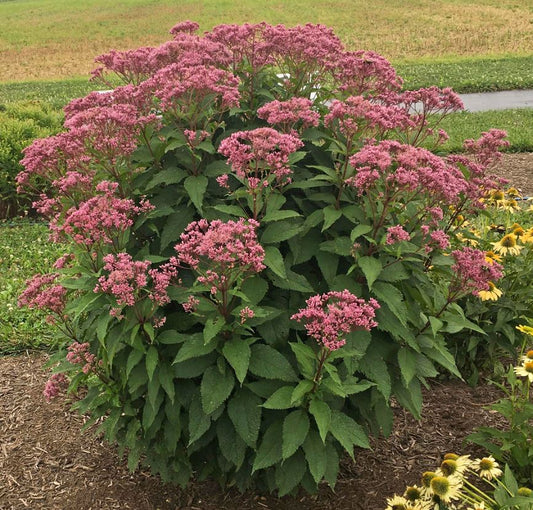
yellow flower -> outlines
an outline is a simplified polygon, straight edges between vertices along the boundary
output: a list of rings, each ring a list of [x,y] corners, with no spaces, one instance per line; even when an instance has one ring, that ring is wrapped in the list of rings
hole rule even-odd
[[[528,326],[524,325],[519,325],[515,327],[517,328],[516,329],[523,333],[528,335],[533,336],[533,327]]]
[[[393,498],[388,498],[387,501],[387,509],[385,510],[407,510],[409,502],[403,497],[395,495]]]
[[[520,496],[526,497],[530,497],[533,495],[533,491],[530,489],[526,487],[520,487],[517,492],[517,495]]]
[[[514,234],[518,237],[520,238],[521,237],[525,234],[525,230],[521,227],[517,227],[511,232]]]
[[[430,486],[431,491],[434,495],[438,496],[441,501],[445,503],[449,503],[453,499],[458,499],[461,486],[460,482],[457,478],[442,476],[436,476],[431,479]]]
[[[486,508],[484,502],[477,502],[479,503],[475,503],[473,507],[469,507],[468,510],[486,510]]]
[[[482,301],[489,300],[497,301],[502,294],[502,291],[495,286],[494,283],[489,281],[488,284],[490,289],[486,290],[482,290],[478,291],[478,296]]]
[[[527,377],[531,383],[532,381],[533,383],[533,360],[524,361],[522,365],[514,367],[514,372],[518,375],[522,377]]]
[[[506,192],[508,196],[513,197],[521,197],[521,193],[517,188],[513,187],[511,187]]]
[[[499,242],[491,243],[493,247],[493,251],[497,253],[501,253],[504,255],[510,254],[513,255],[518,255],[523,248],[523,246],[517,245],[517,235],[511,233],[504,236]]]
[[[533,228],[530,228],[524,232],[520,239],[522,243],[533,243]]]
[[[489,198],[495,201],[500,201],[504,199],[505,195],[503,191],[501,190],[491,190],[489,193]]]
[[[533,350],[528,350],[525,355],[524,354],[521,358],[522,363],[527,363],[525,362],[533,361]],[[518,327],[517,328],[518,330]]]
[[[516,211],[520,210],[520,206],[519,206],[517,201],[513,199],[508,199],[510,200],[505,200],[498,203],[498,207],[505,210],[510,211]]]
[[[501,256],[489,250],[485,252],[485,258],[486,262],[492,265],[495,262],[501,262],[502,258]]]
[[[493,478],[497,478],[502,475],[502,470],[500,469],[498,464],[492,456],[488,456],[474,461],[473,466],[474,470],[478,471],[479,476],[488,480],[492,480]]]
[[[472,464],[472,460],[470,459],[470,455],[464,455],[460,456],[456,454],[452,453],[448,453],[444,455],[444,460],[454,460],[457,464],[458,470],[463,473],[466,469],[470,468]]]

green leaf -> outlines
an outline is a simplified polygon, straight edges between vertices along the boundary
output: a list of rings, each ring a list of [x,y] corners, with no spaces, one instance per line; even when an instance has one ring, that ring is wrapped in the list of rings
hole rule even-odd
[[[250,372],[259,377],[263,377],[267,379],[277,379],[288,382],[298,381],[298,379],[291,365],[284,356],[269,345],[256,344],[251,347],[251,355],[249,367]]]
[[[299,452],[281,464],[276,467],[275,476],[275,480],[278,491],[278,496],[282,497],[292,491],[301,481],[306,471],[306,464],[304,456],[302,452]]]
[[[324,477],[333,490],[335,486],[339,470],[339,464],[340,460],[337,452],[334,447],[326,448],[327,460],[327,465]]]
[[[319,483],[324,476],[326,472],[328,460],[327,453],[327,448],[316,431],[311,430],[308,435],[303,445],[303,448],[310,472],[316,483]]]
[[[142,351],[134,349],[130,352],[126,365],[126,378],[129,378],[129,376],[132,370],[140,361],[144,356],[145,355]]]
[[[196,441],[206,433],[210,426],[211,420],[204,412],[199,398],[193,398],[189,408],[189,439],[188,446],[189,446]]]
[[[308,378],[312,378],[315,372],[316,360],[316,355],[313,349],[309,346],[301,342],[297,343],[291,342],[289,345],[296,357],[297,362],[301,372],[304,377]]]
[[[169,244],[179,242],[180,236],[184,231],[187,225],[192,222],[194,216],[192,210],[189,208],[181,208],[179,211],[169,215],[165,224],[161,231],[161,238],[160,242],[161,246],[161,250],[165,249]]]
[[[282,460],[282,444],[280,440],[282,433],[282,424],[280,421],[276,421],[267,429],[264,435],[255,457],[252,470],[252,474],[258,470],[269,467]]]
[[[417,372],[417,354],[410,349],[406,347],[402,347],[398,352],[398,360],[401,372],[402,377],[404,380],[406,385],[409,385],[412,380],[415,376]]]
[[[203,175],[193,175],[186,178],[184,182],[184,187],[188,194],[191,200],[201,214],[202,211],[203,199],[207,188],[208,183],[208,179]]]
[[[312,400],[309,407],[309,411],[315,419],[320,435],[321,440],[325,444],[326,437],[328,432],[331,420],[331,410],[328,404],[316,398],[317,399]]]
[[[339,261],[339,257],[334,254],[320,251],[314,255],[326,282],[331,286],[337,273]]]
[[[309,380],[303,380],[298,383],[294,390],[290,401],[296,405],[300,405],[306,395],[310,393],[314,387],[313,381]]]
[[[248,446],[255,449],[256,442],[258,437],[261,420],[262,409],[261,406],[261,399],[255,395],[249,390],[242,388],[228,401],[227,410],[229,416],[238,434]]]
[[[322,232],[327,229],[337,221],[342,215],[342,210],[335,208],[332,204],[323,209],[324,215],[324,223],[322,227]]]
[[[291,238],[297,235],[301,229],[301,222],[296,223],[293,221],[281,221],[272,223],[266,227],[261,238],[261,244],[271,244],[280,242]]]
[[[336,254],[342,256],[350,256],[352,252],[353,244],[349,237],[342,236],[344,237],[339,237],[331,241],[325,241],[320,244],[320,250]]]
[[[391,311],[402,324],[406,326],[407,320],[407,309],[402,292],[397,288],[391,284],[379,281],[373,285],[372,291],[378,299],[378,301],[386,303]]]
[[[363,273],[367,281],[368,288],[371,289],[373,284],[378,277],[382,270],[382,265],[380,260],[373,257],[369,257],[365,256],[357,259],[357,262]]]
[[[175,359],[173,363],[177,363],[182,362],[189,359],[206,355],[213,351],[216,347],[216,343],[204,344],[204,339],[202,333],[197,333],[190,335],[190,339],[183,344]]]
[[[306,439],[310,426],[309,419],[306,412],[303,410],[296,410],[287,415],[283,423],[282,440],[282,458],[287,459],[293,455]]]
[[[217,336],[223,328],[226,323],[222,317],[217,315],[214,319],[212,318],[208,318],[204,326],[203,334],[204,340],[204,344],[209,344],[211,340]]]
[[[224,356],[235,372],[238,381],[242,384],[248,371],[248,368],[251,355],[251,350],[249,344],[244,340],[240,338],[234,338],[226,342],[225,341],[222,351]]]
[[[152,345],[148,350],[146,357],[146,367],[149,380],[151,381],[159,360],[158,352],[156,348]]]
[[[262,300],[266,293],[268,289],[268,283],[264,279],[257,275],[246,279],[241,286],[241,291],[248,299],[251,304],[258,304]]]
[[[276,221],[278,221],[301,216],[298,212],[290,210],[278,210],[266,214],[261,220],[261,223],[266,223]]]
[[[228,369],[223,373],[219,370],[217,366],[212,366],[207,369],[203,376],[200,388],[203,411],[208,415],[215,411],[230,395],[235,383],[233,375]]]
[[[294,390],[294,386],[283,386],[276,391],[263,403],[262,407],[269,409],[286,409],[294,407],[292,403],[292,395]]]
[[[362,427],[350,417],[340,411],[333,410],[331,415],[330,430],[332,434],[341,444],[353,460],[354,459],[353,450],[354,446],[358,446],[364,448],[370,448],[368,438]]]
[[[355,227],[351,230],[350,238],[352,242],[359,238],[361,236],[371,231],[373,227],[370,225],[360,224]]]
[[[264,248],[265,253],[264,262],[265,265],[281,278],[287,278],[283,257],[277,247],[269,245]]]
[[[238,470],[244,461],[246,449],[246,445],[236,432],[230,420],[225,416],[217,421],[217,436],[218,442],[222,455],[236,466]]]

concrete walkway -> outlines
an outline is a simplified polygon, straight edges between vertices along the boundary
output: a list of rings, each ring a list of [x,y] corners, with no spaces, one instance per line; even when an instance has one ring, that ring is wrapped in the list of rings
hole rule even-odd
[[[459,94],[465,106],[465,111],[474,112],[520,108],[533,108],[533,90],[513,90],[508,91],[481,93]]]

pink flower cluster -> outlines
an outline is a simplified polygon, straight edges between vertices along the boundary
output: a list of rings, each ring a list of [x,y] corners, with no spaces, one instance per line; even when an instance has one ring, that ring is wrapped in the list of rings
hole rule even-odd
[[[239,104],[240,93],[238,88],[239,80],[231,73],[213,66],[201,65],[189,66],[175,63],[164,67],[152,76],[145,84],[160,101],[160,108],[164,111],[170,111],[180,118],[187,117],[189,113],[194,112],[197,105],[201,105],[204,110],[212,103],[222,110],[228,109]]]
[[[313,102],[307,98],[295,97],[285,101],[273,101],[266,104],[257,110],[258,117],[264,119],[271,125],[279,126],[280,130],[285,133],[290,133],[296,130],[297,124],[303,129],[313,126],[318,126],[320,118],[320,114],[312,109]]]
[[[354,138],[357,134],[369,137],[378,135],[383,138],[385,132],[399,128],[405,128],[413,124],[405,110],[395,105],[390,106],[377,104],[365,99],[363,96],[350,96],[344,101],[333,100],[329,108],[330,112],[324,118],[325,125],[336,130],[338,125],[338,130],[348,139]]]
[[[263,248],[257,241],[256,229],[260,224],[254,220],[246,220],[242,218],[237,221],[223,222],[219,220],[208,221],[204,219],[189,224],[181,236],[181,242],[175,246],[178,262],[188,265],[200,274],[198,282],[210,286],[212,294],[227,290],[239,277],[262,271],[265,267],[263,261],[265,253]]]
[[[75,342],[66,347],[68,351],[66,358],[70,363],[83,365],[82,372],[85,374],[92,372],[101,361],[99,362],[94,354],[89,351],[90,346],[88,342],[83,343]]]
[[[451,267],[455,274],[455,279],[450,286],[450,295],[461,293],[477,295],[479,291],[485,290],[489,290],[489,282],[495,282],[503,276],[503,267],[495,261],[489,262],[486,259],[485,252],[471,247],[464,247],[459,250],[454,250],[451,254],[456,263]]]
[[[133,219],[138,215],[152,210],[153,206],[146,201],[142,201],[138,206],[130,199],[118,198],[115,194],[119,184],[103,181],[97,185],[96,190],[99,194],[68,210],[63,218],[59,214],[51,221],[50,226],[52,233],[52,238],[57,241],[66,238],[71,238],[75,243],[89,247],[97,243],[112,244],[117,235],[128,229],[133,223]]]
[[[314,338],[329,350],[337,350],[347,342],[342,336],[356,330],[369,330],[378,325],[374,320],[376,310],[380,308],[379,303],[372,297],[368,302],[352,294],[347,290],[339,292],[333,291],[320,295],[313,296],[306,301],[307,307],[292,315],[291,319],[304,323],[308,335]]]
[[[376,95],[381,95],[393,91],[399,90],[402,86],[403,80],[397,76],[396,72],[392,66],[385,58],[374,52],[361,50],[353,52],[342,52],[331,64],[331,73],[335,82],[339,84],[338,89],[346,94],[354,96],[371,94]]]
[[[51,376],[46,383],[43,392],[45,399],[49,402],[60,393],[60,391],[66,387],[68,383],[68,381],[65,375],[61,373],[56,373]]]
[[[386,244],[389,245],[395,244],[402,241],[409,241],[411,238],[410,234],[400,225],[396,225],[388,228],[386,238]]]
[[[448,204],[457,203],[467,187],[463,174],[454,166],[448,163],[428,150],[386,140],[375,145],[371,144],[366,145],[356,154],[350,158],[350,163],[356,170],[356,174],[345,181],[349,185],[355,187],[360,195],[376,187],[381,191],[388,189],[392,195],[393,190],[425,195],[431,195],[433,202],[443,201]]]
[[[292,172],[289,165],[289,155],[303,146],[303,142],[292,134],[283,134],[271,128],[266,127],[248,131],[242,131],[234,133],[220,143],[219,152],[227,157],[237,176],[242,179],[254,179],[260,181],[269,181],[269,174],[273,175],[278,183],[287,182]],[[253,182],[249,182],[250,187],[255,187]]]
[[[134,261],[129,253],[119,253],[115,255],[111,254],[104,256],[104,269],[108,274],[100,277],[94,291],[95,293],[102,292],[114,296],[118,306],[112,309],[111,315],[119,317],[122,306],[134,306],[138,300],[146,296],[160,306],[170,302],[167,291],[168,287],[177,280],[177,259],[173,258],[167,263],[156,269],[150,269],[151,262],[147,261]],[[149,276],[153,282],[150,286]]]
[[[26,306],[30,308],[34,308],[43,310],[47,310],[53,313],[57,316],[61,316],[65,307],[67,290],[57,282],[59,276],[58,272],[44,275],[36,274],[30,279],[26,281],[26,288],[19,297],[18,302],[19,306]],[[53,316],[48,317],[49,322],[54,322]]]

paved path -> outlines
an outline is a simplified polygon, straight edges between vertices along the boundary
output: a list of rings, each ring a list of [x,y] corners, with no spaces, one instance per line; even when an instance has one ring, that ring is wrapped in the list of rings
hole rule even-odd
[[[473,112],[519,108],[533,108],[533,90],[515,90],[511,91],[507,91],[483,93],[459,94],[464,104],[466,111]]]

